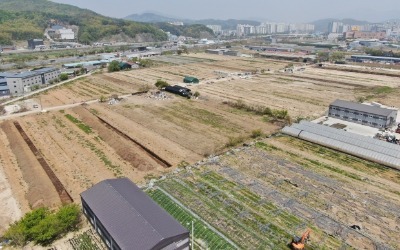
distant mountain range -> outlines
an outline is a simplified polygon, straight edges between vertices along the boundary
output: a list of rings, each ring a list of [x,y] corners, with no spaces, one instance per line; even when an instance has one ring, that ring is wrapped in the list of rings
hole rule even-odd
[[[222,29],[233,30],[231,29],[236,29],[237,24],[243,24],[256,25],[256,26],[261,24],[259,21],[247,20],[230,19],[226,20],[208,19],[196,20],[181,18],[167,17],[163,15],[152,13],[144,13],[142,14],[133,14],[126,17],[123,19],[139,22],[153,23],[164,22],[182,22],[189,25],[195,24],[210,25],[221,25]]]

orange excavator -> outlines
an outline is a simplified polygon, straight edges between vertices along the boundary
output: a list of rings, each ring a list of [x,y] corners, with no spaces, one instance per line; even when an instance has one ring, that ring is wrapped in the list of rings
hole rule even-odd
[[[291,244],[290,243],[291,249],[296,250],[303,250],[305,248],[305,244],[308,239],[309,239],[311,231],[311,229],[307,229],[304,233],[301,238],[297,237],[293,238]]]

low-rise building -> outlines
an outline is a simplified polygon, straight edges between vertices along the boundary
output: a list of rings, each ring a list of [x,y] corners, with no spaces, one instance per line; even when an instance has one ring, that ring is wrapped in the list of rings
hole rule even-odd
[[[207,49],[205,52],[209,54],[223,55],[232,56],[241,56],[241,52],[239,51],[232,50],[228,49]]]
[[[75,34],[72,29],[60,29],[55,32],[57,33],[58,31],[61,40],[74,40],[75,38]]]
[[[60,73],[59,69],[53,68],[43,68],[30,71],[18,73],[4,73],[3,76],[6,79],[8,88],[9,88],[9,93],[13,95],[20,95],[26,92],[30,92],[33,86],[47,84],[51,81],[59,77]]]
[[[43,39],[32,39],[28,40],[28,48],[30,49],[34,49],[39,46],[43,46],[44,44],[44,43]]]
[[[380,128],[384,128],[392,126],[396,122],[398,110],[394,109],[384,108],[380,106],[376,105],[369,105],[352,102],[348,101],[340,100],[335,100],[329,107],[329,116],[335,118],[364,125],[372,127]]]
[[[160,249],[169,250],[189,250],[189,231],[164,210],[131,181],[126,178],[104,180],[80,194],[84,214],[106,245],[108,249],[115,250],[133,249],[148,250],[156,250]]]

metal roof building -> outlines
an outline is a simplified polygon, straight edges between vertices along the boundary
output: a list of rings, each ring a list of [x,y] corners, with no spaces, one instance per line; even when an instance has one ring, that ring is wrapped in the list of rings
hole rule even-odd
[[[400,58],[392,57],[375,56],[361,55],[352,55],[351,58],[352,60],[357,62],[370,61],[378,61],[387,62],[400,63]]]
[[[368,137],[363,136],[326,126],[305,121],[301,121],[300,124],[294,124],[289,127],[285,127],[282,131],[283,133],[321,145],[337,150],[375,162],[398,169],[400,170],[400,146]]]
[[[81,198],[83,207],[83,212],[105,243],[109,249],[136,249],[140,250],[153,249],[189,249],[189,232],[164,210],[161,208],[137,186],[127,178],[105,180],[95,185],[81,194]]]

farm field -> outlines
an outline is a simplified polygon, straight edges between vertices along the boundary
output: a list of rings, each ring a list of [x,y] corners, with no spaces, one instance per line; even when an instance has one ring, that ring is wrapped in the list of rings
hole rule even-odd
[[[168,192],[237,244],[241,249],[284,249],[294,235],[301,235],[307,227],[313,229],[308,247],[318,249],[381,249],[388,248],[399,249],[399,245],[396,236],[399,225],[399,214],[400,196],[399,189],[400,177],[397,171],[393,170],[293,138],[282,136],[260,141],[248,147],[236,148],[220,156],[210,157],[206,160],[181,170],[156,184]],[[361,230],[350,229],[352,225],[360,226]]]
[[[7,119],[0,121],[0,173],[6,178],[0,178],[0,187],[8,193],[1,198],[14,212],[0,210],[0,219],[8,224],[32,208],[43,206],[56,207],[68,201],[80,203],[79,194],[96,183],[108,178],[127,177],[140,185],[178,169],[181,171],[156,185],[170,194],[241,248],[246,249],[285,248],[293,235],[300,235],[308,227],[313,228],[311,247],[368,249],[372,246],[387,246],[398,249],[395,232],[399,227],[400,175],[393,170],[288,137],[276,137],[264,140],[252,146],[226,152],[228,148],[250,143],[257,137],[275,134],[286,121],[234,106],[239,103],[251,107],[281,111],[287,110],[292,120],[299,118],[316,118],[324,115],[330,102],[336,99],[377,101],[392,106],[400,106],[398,78],[394,77],[322,69],[305,66],[305,71],[290,74],[279,71],[291,62],[251,58],[226,57],[199,53],[181,56],[164,56],[151,59],[160,61],[162,66],[137,70],[92,75],[55,88],[35,96],[36,101],[42,103],[43,109],[90,101],[113,95],[126,96],[114,104],[97,102],[49,112]],[[194,91],[201,93],[198,99],[188,99],[168,94],[166,98],[156,98],[154,84],[159,78],[171,84],[182,84],[183,76],[194,76],[200,78],[200,84],[189,86]],[[202,244],[202,240],[215,246],[231,246],[222,237],[201,230],[197,244]],[[148,192],[160,205],[169,204],[168,210],[175,206],[158,190]],[[350,225],[361,225],[361,231],[349,230]],[[148,94],[129,95],[141,91],[150,86]],[[188,223],[191,215],[182,215],[182,223]],[[45,170],[46,163],[57,178]],[[205,226],[200,222],[194,226],[199,230]],[[15,125],[20,125],[28,140]],[[246,72],[254,72],[251,76],[242,76]],[[181,168],[197,163],[194,168]],[[222,78],[223,73],[233,73]]]

